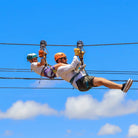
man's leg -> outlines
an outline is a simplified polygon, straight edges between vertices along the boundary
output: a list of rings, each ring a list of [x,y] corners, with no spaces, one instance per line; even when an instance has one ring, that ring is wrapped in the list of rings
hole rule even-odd
[[[98,77],[94,77],[93,81],[93,85],[96,86],[102,86],[102,85],[111,89],[122,89],[123,84],[122,86],[122,84],[117,84],[113,82],[103,78]]]

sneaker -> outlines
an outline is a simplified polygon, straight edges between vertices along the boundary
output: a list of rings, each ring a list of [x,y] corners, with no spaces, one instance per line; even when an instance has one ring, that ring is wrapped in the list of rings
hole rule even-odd
[[[124,84],[123,85],[123,86],[121,90],[126,93],[127,93],[127,92],[131,86],[133,82],[133,80],[132,79],[128,79],[128,81]]]

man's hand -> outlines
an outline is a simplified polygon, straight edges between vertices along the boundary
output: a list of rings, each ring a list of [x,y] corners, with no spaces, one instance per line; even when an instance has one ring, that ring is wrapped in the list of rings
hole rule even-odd
[[[80,55],[80,49],[78,48],[74,48],[75,55],[78,56]]]
[[[74,51],[76,56],[79,56],[79,58],[83,58],[85,52],[80,50],[79,48],[75,48]]]

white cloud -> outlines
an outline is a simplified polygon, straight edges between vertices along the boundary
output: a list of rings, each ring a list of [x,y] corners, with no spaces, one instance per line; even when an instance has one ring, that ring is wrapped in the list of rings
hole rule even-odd
[[[77,136],[83,136],[85,134],[85,130],[81,130],[80,132],[77,132]]]
[[[105,93],[102,100],[100,101],[99,102],[96,98],[95,100],[91,95],[81,95],[77,97],[69,97],[66,102],[64,111],[61,111],[62,115],[63,115],[71,119],[97,119],[105,117],[111,117],[125,115],[129,114],[136,113],[138,112],[138,100],[134,101],[130,100],[125,100],[124,95],[120,90],[110,90],[109,92]],[[0,111],[0,119],[7,119],[5,118],[14,119],[26,119],[34,117],[40,115],[59,115],[59,112],[49,107],[48,104],[44,104],[38,103],[34,101],[28,101],[24,102],[22,101],[18,101],[15,103],[5,112]]]
[[[71,132],[70,128],[69,130],[68,128],[67,133],[70,134]]]
[[[118,133],[122,131],[118,126],[113,125],[106,123],[108,124],[106,124],[102,127],[98,133],[98,135],[112,135]]]
[[[76,136],[74,135],[79,136],[83,136],[84,135],[86,131],[85,130],[81,130],[78,132],[71,132],[73,131],[69,129],[67,130],[66,131],[66,135],[64,136],[72,136],[72,135]]]
[[[5,112],[1,112],[0,110],[0,119],[16,119],[14,120],[22,119],[26,119],[34,117],[40,115],[56,115],[57,113],[57,111],[51,108],[46,104],[42,104],[32,101],[22,102],[24,101],[17,101],[17,102],[13,104],[11,108],[10,108]]]
[[[99,100],[95,99],[90,95],[83,95],[76,97],[72,97],[68,98],[65,107],[65,111],[63,111],[63,114],[67,117],[71,119],[97,119],[101,117],[108,117],[119,116],[134,113],[138,112],[138,100],[134,101],[130,100],[125,101],[124,97],[124,93],[123,93],[119,90],[111,90],[105,94],[102,100],[103,101],[97,101]]]
[[[67,137],[71,135],[72,135],[72,131],[69,129],[67,129],[66,132],[65,136]]]
[[[133,126],[132,124],[129,128],[128,134],[128,137],[138,137],[138,125],[133,124]]]
[[[13,135],[13,132],[9,130],[7,130],[4,132],[4,136],[9,136]]]

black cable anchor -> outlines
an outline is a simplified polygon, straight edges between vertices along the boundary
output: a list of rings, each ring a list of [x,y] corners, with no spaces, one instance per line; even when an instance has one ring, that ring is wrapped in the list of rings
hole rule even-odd
[[[77,40],[77,50],[79,54],[80,62],[81,60],[81,65],[85,65],[84,64],[83,58],[85,51],[83,47],[84,46],[83,41],[79,40],[78,42]]]

